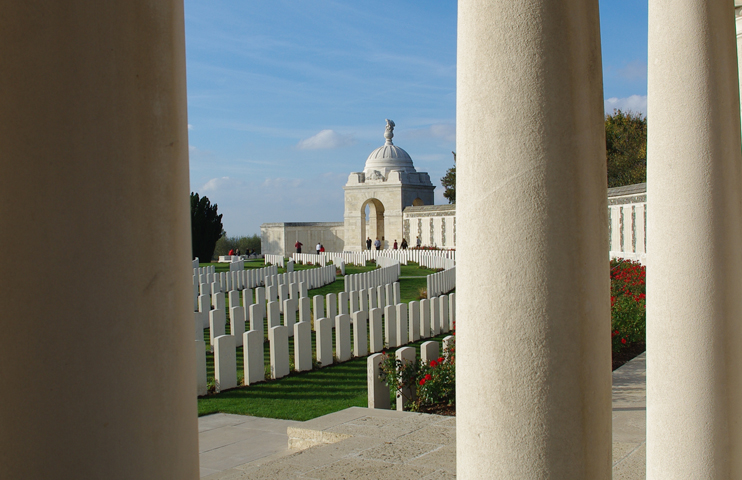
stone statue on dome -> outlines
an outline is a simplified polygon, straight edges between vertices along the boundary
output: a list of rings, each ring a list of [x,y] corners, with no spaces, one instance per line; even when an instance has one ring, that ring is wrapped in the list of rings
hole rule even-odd
[[[392,144],[392,139],[394,135],[393,132],[395,125],[394,121],[389,119],[386,119],[386,123],[387,123],[384,136],[387,141],[387,144],[390,145]]]

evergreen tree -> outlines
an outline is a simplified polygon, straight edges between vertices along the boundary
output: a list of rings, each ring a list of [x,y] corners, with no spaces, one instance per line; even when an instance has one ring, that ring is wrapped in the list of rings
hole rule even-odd
[[[441,185],[445,188],[443,196],[449,200],[449,204],[456,204],[456,164],[455,166],[456,158],[456,153],[452,152],[454,159],[454,166],[447,170],[447,172],[445,176],[441,178]]]
[[[190,200],[191,204],[192,249],[193,257],[198,257],[201,262],[211,262],[216,243],[225,234],[222,223],[222,215],[217,213],[217,204],[212,206],[207,196],[201,197],[196,193],[191,192]]]
[[[643,115],[630,112],[625,113],[620,110],[614,110],[613,114],[606,115],[605,123],[606,133],[607,179],[609,188],[646,182],[647,154],[647,119]]]

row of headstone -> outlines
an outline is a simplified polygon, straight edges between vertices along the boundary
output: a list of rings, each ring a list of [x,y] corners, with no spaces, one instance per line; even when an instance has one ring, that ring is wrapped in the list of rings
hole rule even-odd
[[[367,376],[368,408],[385,409],[390,409],[390,389],[381,378],[380,366],[384,358],[384,354],[378,353],[367,357]],[[445,336],[442,341],[442,346],[436,341],[428,341],[421,344],[420,350],[422,363],[428,364],[433,360],[440,358],[441,348],[446,356],[453,341],[454,336]],[[395,358],[402,363],[413,362],[417,360],[416,350],[412,347],[403,347],[395,351]],[[404,410],[404,403],[405,399],[412,401],[415,397],[413,387],[409,386],[401,392],[396,392],[396,409],[400,411]]]
[[[241,260],[237,259],[239,260],[234,260],[229,264],[230,270],[231,271],[240,271],[245,269],[245,260]]]
[[[386,346],[392,348],[450,331],[455,321],[455,293],[451,295],[376,308],[324,317],[324,306],[320,296],[315,297],[316,360],[320,368],[333,364],[336,357],[339,362],[381,351]],[[247,332],[243,307],[231,307],[230,312],[230,334],[226,335],[224,310],[217,309],[210,311],[210,340],[214,354],[215,379],[220,390],[236,387],[236,347],[243,346],[245,385],[264,380],[263,349],[264,323],[256,303],[249,308],[250,328]],[[294,362],[296,371],[312,370],[311,329],[308,297],[284,300],[283,324],[276,301],[267,303],[267,312],[271,378],[280,378],[289,374],[289,337],[294,336]],[[197,352],[198,391],[201,396],[205,388],[205,355],[202,327],[197,318],[195,325]],[[332,304],[328,303],[328,314],[334,314]],[[336,332],[333,356],[333,328]],[[301,313],[297,322],[297,307]],[[353,341],[351,344],[351,328],[353,332]]]
[[[319,254],[305,253],[293,253],[291,257],[294,262],[298,264],[310,264],[315,265],[326,266],[328,262],[329,258],[326,251]]]
[[[274,273],[263,278],[263,284],[267,287],[256,287],[254,298],[252,288],[246,286],[242,290],[242,303],[244,310],[241,315],[244,321],[253,321],[250,316],[252,308],[260,316],[260,320],[265,319],[268,311],[267,306],[270,302],[276,302],[280,313],[286,313],[286,300],[293,300],[297,304],[289,303],[289,309],[297,310],[300,304],[299,299],[304,297],[308,303],[308,289],[317,288],[333,282],[335,278],[335,270],[333,266],[324,267],[280,274]],[[240,284],[236,279],[232,285],[236,288],[229,290],[227,296],[219,290],[219,282],[211,284],[211,295],[206,293],[196,296],[195,317],[200,320],[203,329],[209,328],[211,317],[215,316],[226,319],[226,308],[232,308],[240,306]],[[256,270],[262,271],[268,270],[274,272],[276,266]],[[242,277],[242,272],[230,272],[237,278]],[[226,307],[225,299],[229,301]]]
[[[262,267],[258,269],[238,270],[216,273],[213,266],[194,269],[193,281],[194,307],[194,311],[200,311],[198,297],[203,295],[212,296],[217,293],[227,292],[231,290],[241,290],[245,288],[254,288],[264,283],[266,276],[270,276],[277,275],[277,266]]]
[[[446,269],[455,265],[455,250],[449,250],[395,249],[376,250],[373,248],[370,250],[363,250],[359,252],[326,252],[319,254],[326,259],[335,261],[336,257],[342,259],[344,263],[361,266],[365,266],[367,261],[375,260],[379,265],[379,258],[385,258],[397,260],[401,265],[406,265],[410,262],[414,262],[425,267],[435,269]]]
[[[399,279],[400,271],[400,264],[397,262],[394,264],[363,273],[346,275],[344,278],[344,292],[358,291],[389,284],[395,282]]]
[[[265,264],[268,265],[270,264],[282,267],[286,266],[284,264],[285,259],[283,255],[277,254],[265,254],[264,257]]]
[[[427,276],[427,288],[428,296],[438,296],[452,291],[456,285],[456,271],[455,266],[446,270],[432,274]]]

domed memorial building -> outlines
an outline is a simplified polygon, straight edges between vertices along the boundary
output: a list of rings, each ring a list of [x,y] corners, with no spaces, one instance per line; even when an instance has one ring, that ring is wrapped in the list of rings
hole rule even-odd
[[[327,251],[359,251],[366,248],[366,239],[383,241],[383,248],[391,248],[395,239],[401,244],[403,237],[413,247],[416,243],[416,238],[420,237],[422,245],[453,248],[455,244],[455,205],[434,206],[434,187],[427,172],[417,172],[409,154],[403,149],[393,144],[395,122],[388,120],[384,134],[385,143],[368,156],[363,171],[351,173],[345,187],[344,222],[317,222],[269,223],[261,225],[262,252],[269,254],[291,254],[297,241],[303,243],[305,252],[313,252],[313,248],[318,242],[323,244]],[[446,230],[452,232],[446,236]]]
[[[405,235],[403,217],[405,207],[412,206],[434,205],[434,187],[427,173],[416,171],[411,158],[407,152],[392,143],[394,122],[388,119],[384,136],[386,140],[385,144],[375,150],[368,156],[363,172],[352,172],[345,186],[345,211],[344,216],[345,238],[345,251],[357,251],[365,248],[367,238],[383,240],[388,248],[396,238],[400,243],[403,237],[410,241],[409,234]]]

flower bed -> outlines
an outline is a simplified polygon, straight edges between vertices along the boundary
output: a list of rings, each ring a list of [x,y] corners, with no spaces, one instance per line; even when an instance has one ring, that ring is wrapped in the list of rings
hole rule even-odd
[[[645,343],[646,317],[646,268],[637,262],[621,259],[613,259],[611,263],[611,309],[612,331],[612,349],[614,353],[619,353],[628,349],[635,349],[636,345]]]
[[[455,324],[454,326],[454,340],[441,357],[426,364],[420,360],[412,362],[403,362],[395,358],[393,354],[384,354],[381,366],[381,377],[392,392],[397,392],[405,398],[405,409],[413,411],[451,415],[455,415]],[[613,370],[625,363],[644,351],[646,322],[646,268],[637,262],[621,259],[615,259],[610,261],[611,289],[611,326],[613,361]]]

